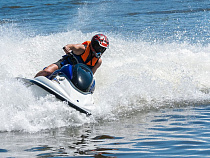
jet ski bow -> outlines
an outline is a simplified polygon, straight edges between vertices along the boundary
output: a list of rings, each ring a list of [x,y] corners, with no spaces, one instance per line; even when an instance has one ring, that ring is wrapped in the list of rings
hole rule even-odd
[[[24,81],[38,86],[45,90],[51,94],[55,95],[59,100],[67,102],[69,106],[75,109],[80,112],[85,114],[89,116],[92,113],[84,107],[87,105],[93,104],[93,101],[92,94],[95,88],[95,81],[93,77],[93,73],[89,67],[85,65],[80,63],[80,64],[73,65],[68,64],[64,66],[59,70],[55,71],[50,77],[39,76],[33,79],[24,79],[22,78]]]

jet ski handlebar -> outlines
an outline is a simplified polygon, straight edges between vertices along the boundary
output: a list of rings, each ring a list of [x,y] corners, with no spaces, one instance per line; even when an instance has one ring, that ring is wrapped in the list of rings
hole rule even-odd
[[[77,59],[73,54],[73,51],[70,52],[66,54],[72,62],[74,66],[75,65],[79,63]]]

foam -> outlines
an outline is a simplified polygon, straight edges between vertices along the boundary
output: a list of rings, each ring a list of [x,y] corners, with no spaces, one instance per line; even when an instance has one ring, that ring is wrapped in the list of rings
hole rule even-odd
[[[18,76],[32,78],[39,70],[60,59],[63,54],[62,47],[69,43],[80,43],[91,38],[97,32],[85,33],[76,30],[52,34],[43,36],[39,35],[31,36],[12,27],[10,28],[1,28],[2,31],[7,31],[7,35],[1,36],[0,43],[0,63],[1,67],[0,80],[0,106],[1,110],[0,115],[0,119],[3,123],[0,126],[0,131],[9,131],[18,130],[30,132],[38,131],[51,128],[57,128],[65,126],[76,126],[92,122],[103,119],[116,119],[120,116],[131,115],[136,111],[143,111],[146,109],[155,109],[168,107],[197,104],[204,104],[209,103],[209,92],[210,84],[209,80],[210,62],[209,45],[183,43],[163,41],[161,43],[155,42],[146,42],[139,38],[132,40],[125,38],[121,35],[117,35],[113,33],[106,33],[110,41],[110,47],[102,57],[103,63],[101,67],[97,72],[95,76],[96,80],[96,89],[94,94],[95,106],[92,110],[94,115],[89,118],[76,112],[65,104],[57,100],[54,96],[45,94],[39,90],[32,87],[27,87],[13,78]]]

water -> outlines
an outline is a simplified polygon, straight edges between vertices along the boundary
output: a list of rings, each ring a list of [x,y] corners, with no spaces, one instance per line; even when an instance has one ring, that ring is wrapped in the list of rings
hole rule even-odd
[[[210,70],[210,49],[209,18],[210,2],[206,0],[181,1],[145,0],[123,0],[85,1],[81,0],[73,1],[43,1],[39,0],[35,1],[9,0],[0,2],[0,64],[1,68],[0,77],[0,140],[0,157],[130,157],[209,157],[210,150],[209,137],[210,84],[209,80]],[[52,95],[48,95],[36,88],[25,86],[13,78],[17,76],[31,78],[44,67],[58,60],[64,53],[61,48],[68,43],[80,43],[91,38],[95,33],[104,33],[110,40],[110,49],[102,56],[103,64],[96,73],[96,89],[94,95],[95,105],[92,109],[93,116],[87,117],[75,111],[56,99]]]

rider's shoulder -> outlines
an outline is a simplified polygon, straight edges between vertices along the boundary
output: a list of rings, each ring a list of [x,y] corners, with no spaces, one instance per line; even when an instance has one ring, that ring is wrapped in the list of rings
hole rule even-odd
[[[75,48],[72,49],[74,53],[74,54],[78,55],[82,55],[80,54],[84,53],[85,49],[85,46],[82,44],[74,44],[73,47]]]

